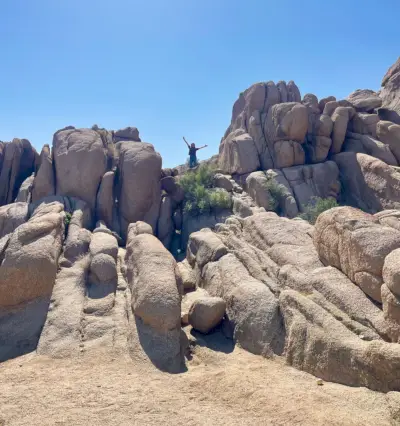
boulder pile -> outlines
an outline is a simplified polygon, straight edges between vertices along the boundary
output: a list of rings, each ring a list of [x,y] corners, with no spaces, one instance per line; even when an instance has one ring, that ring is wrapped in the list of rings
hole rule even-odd
[[[302,95],[294,82],[258,83],[241,93],[233,108],[231,122],[221,142],[219,154],[192,171],[184,167],[163,170],[161,157],[150,143],[142,142],[135,126],[112,132],[94,125],[90,130],[67,127],[54,133],[52,148],[46,144],[39,155],[25,138],[0,144],[0,362],[31,352],[53,357],[75,357],[95,349],[114,354],[127,354],[171,373],[183,372],[197,335],[206,343],[208,334],[233,341],[249,352],[267,357],[283,356],[288,364],[329,381],[386,392],[400,389],[400,123],[399,60],[384,77],[381,91],[357,90],[341,101],[331,96],[320,100],[313,94]],[[304,218],[315,198],[341,206],[327,209],[309,223]]]

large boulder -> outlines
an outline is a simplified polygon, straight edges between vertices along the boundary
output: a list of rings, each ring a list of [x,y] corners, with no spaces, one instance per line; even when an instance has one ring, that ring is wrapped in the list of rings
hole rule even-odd
[[[195,300],[190,308],[188,315],[188,322],[194,329],[202,333],[207,334],[220,323],[225,313],[226,304],[223,298],[206,296]]]
[[[27,177],[22,183],[19,189],[15,202],[25,202],[29,204],[31,201],[31,196],[33,185],[34,179],[34,175],[30,175],[32,176]]]
[[[20,186],[25,179],[32,175],[38,162],[37,153],[28,140],[24,139],[14,139],[12,142],[3,144],[2,153],[0,157],[2,157],[2,166],[0,169],[0,206],[13,202],[17,196]]]
[[[383,102],[383,107],[388,110],[394,112],[399,117],[400,111],[400,56],[397,61],[391,66],[385,75],[381,83],[382,87],[379,95]],[[397,118],[396,124],[400,124],[399,118]],[[392,113],[391,118],[395,115]]]
[[[357,111],[362,112],[370,112],[377,108],[379,108],[382,104],[382,100],[377,93],[371,90],[367,89],[359,89],[349,95],[347,99]]]
[[[97,195],[96,202],[96,214],[97,220],[104,221],[109,228],[113,228],[113,214],[115,206],[114,199],[114,187],[115,173],[112,171],[108,171],[103,175]]]
[[[338,106],[334,111],[331,117],[333,122],[332,139],[331,153],[336,154],[341,152],[343,143],[345,139],[347,129],[349,121],[354,114],[354,110],[350,107],[342,107]]]
[[[155,233],[158,219],[161,197],[160,179],[161,175],[161,156],[156,152],[151,144],[138,142],[133,144],[128,142],[118,142],[119,158],[119,182],[118,186],[119,214],[122,238],[126,239],[128,224],[138,221],[143,221],[149,224]]]
[[[397,166],[398,162],[396,158],[391,151],[390,146],[366,134],[353,133],[348,131],[346,134],[346,138],[341,151],[346,152],[363,153],[373,157],[375,157],[388,164],[388,165]]]
[[[300,212],[304,211],[307,205],[311,202],[313,197],[324,198],[332,198],[337,199],[340,192],[339,171],[337,165],[332,161],[325,161],[327,162],[317,164],[297,166],[283,169],[281,170],[286,179],[296,200],[297,206]]]
[[[139,233],[139,227],[129,227],[126,256],[127,280],[132,292],[132,299],[131,304],[136,320],[136,325],[140,340],[144,350],[155,365],[164,370],[173,371],[179,371],[181,367],[180,324],[181,318],[180,306],[181,302],[180,290],[181,280],[175,260],[158,239],[149,233]]]
[[[314,237],[314,243],[321,260],[325,265],[333,266],[342,271],[368,295],[376,301],[381,302],[381,285],[383,284],[382,273],[384,262],[387,255],[400,246],[400,232],[390,227],[378,224],[373,216],[350,207],[338,207],[324,212],[318,218],[315,226]]]
[[[251,276],[245,266],[232,254],[227,254],[216,261],[207,263],[202,269],[202,278],[201,285],[210,295],[224,299],[226,304],[226,313],[232,332],[232,337],[245,349],[253,353],[268,356],[274,353],[282,353],[283,333],[278,303],[273,294],[265,284]]]
[[[344,203],[372,213],[375,213],[383,209],[396,209],[400,208],[400,173],[396,167],[392,167],[378,159],[365,154],[350,152],[343,152],[333,157],[339,168],[341,183],[344,190],[342,194]]]
[[[77,197],[87,202],[92,209],[95,208],[97,192],[102,178],[107,169],[108,163],[108,147],[103,141],[99,133],[90,129],[82,129],[69,128],[57,131],[54,135],[53,140],[53,151],[56,182],[56,194],[60,195]]]
[[[222,141],[219,150],[219,165],[224,172],[231,174],[243,174],[251,172],[258,169],[260,167],[260,163],[257,150],[254,141],[248,133],[246,133],[242,130],[237,130],[237,131],[230,133],[228,137]]]
[[[377,124],[377,136],[381,141],[389,146],[392,152],[396,158],[397,162],[400,163],[400,125],[387,121],[379,121]]]
[[[266,128],[268,141],[272,144],[280,140],[295,141],[301,143],[304,141],[308,126],[308,115],[307,108],[299,103],[292,102],[288,103],[283,103],[272,106],[269,111],[266,124]]]
[[[376,128],[377,124],[380,119],[378,114],[363,113],[357,112],[352,118],[349,123],[348,128],[351,132],[362,134],[369,135],[376,138]]]
[[[50,152],[50,148],[47,144],[43,146],[40,156],[40,165],[39,169],[36,174],[33,185],[32,194],[32,202],[36,202],[43,198],[54,195],[55,193],[55,184],[54,179],[53,160]]]
[[[261,171],[251,173],[246,180],[247,191],[255,202],[257,206],[264,208],[265,210],[280,211],[286,216],[290,217],[294,217],[298,214],[298,210],[296,202],[293,196],[292,190],[282,171],[278,170],[269,170],[265,172]]]
[[[160,208],[160,212],[157,227],[157,236],[167,249],[170,247],[170,246],[175,229],[174,230],[173,213],[173,202],[170,196],[167,195],[162,197]]]
[[[399,389],[400,383],[400,348],[398,344],[388,343],[382,340],[365,341],[362,334],[358,335],[346,323],[342,318],[336,318],[335,313],[318,305],[309,294],[286,289],[280,296],[280,308],[283,314],[287,335],[285,347],[286,360],[291,365],[299,369],[304,370],[322,379],[352,386],[365,386],[374,390],[385,392]]]
[[[135,127],[127,127],[113,132],[113,142],[116,143],[122,141],[130,141],[141,142],[138,129]]]
[[[389,290],[395,294],[400,297],[400,249],[396,249],[387,255],[384,262],[383,271],[383,279]]]
[[[252,172],[260,168],[265,169],[280,167],[281,163],[286,166],[304,163],[304,152],[297,146],[302,140],[301,133],[308,120],[300,120],[307,115],[305,107],[300,104],[301,100],[300,91],[293,81],[287,82],[281,81],[276,84],[271,81],[263,83],[256,83],[243,92],[233,106],[231,123],[222,139],[220,147],[220,166],[224,172],[232,174],[243,174]],[[283,110],[279,109],[271,116],[271,110],[280,103],[293,104]],[[274,137],[268,138],[268,128]],[[276,141],[280,142],[275,148],[274,145]],[[292,110],[297,103],[297,107]]]
[[[54,203],[50,206],[46,206],[47,211],[42,215],[40,206],[34,213],[28,222],[22,224],[11,234],[0,268],[0,307],[6,307],[14,306],[31,301],[39,297],[50,295],[53,287],[57,271],[58,259],[61,251],[64,234],[64,219],[63,206],[59,203]]]
[[[23,202],[17,202],[0,207],[0,239],[7,235],[12,233],[18,227],[24,223],[28,220],[28,207],[27,203]]]

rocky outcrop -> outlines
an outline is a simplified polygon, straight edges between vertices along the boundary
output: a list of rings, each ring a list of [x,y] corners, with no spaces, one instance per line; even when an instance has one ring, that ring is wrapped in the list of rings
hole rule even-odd
[[[94,211],[96,201],[96,196],[102,177],[107,170],[108,156],[108,148],[100,136],[96,131],[88,129],[77,129],[76,128],[60,130],[55,133],[53,140],[53,148],[56,194],[60,195],[77,197],[87,202]]]
[[[373,112],[377,108],[379,108],[382,104],[382,100],[377,93],[371,90],[365,89],[359,89],[349,95],[347,99],[356,110],[360,112]]]
[[[135,127],[127,127],[113,132],[113,142],[115,143],[123,141],[128,141],[141,142],[138,129]]]
[[[27,139],[14,139],[12,142],[3,144],[0,148],[0,206],[14,202],[17,196],[20,187],[26,178],[32,175],[38,162],[38,157],[36,152]]]
[[[138,227],[130,226],[128,232],[126,259],[127,271],[127,280],[132,292],[132,307],[140,340],[144,349],[154,364],[159,368],[173,372],[181,371],[182,365],[180,335],[180,328],[181,278],[175,260],[158,239],[149,233],[140,233]]]
[[[350,152],[342,152],[334,157],[334,160],[338,166],[340,173],[340,177],[343,189],[342,198],[343,203],[356,207],[368,212],[375,213],[383,209],[396,209],[400,207],[400,173],[397,167],[392,167],[376,158],[365,154]]]
[[[387,121],[379,121],[377,124],[377,136],[383,143],[387,144],[396,159],[398,164],[400,164],[400,125]]]
[[[255,201],[257,205],[271,211],[277,211],[290,218],[296,217],[299,213],[304,211],[307,206],[314,197],[325,198],[330,198],[338,199],[340,191],[339,172],[337,165],[333,161],[329,161],[320,164],[296,166],[279,170],[269,170],[266,172],[254,172],[249,175],[246,180],[247,191]]]
[[[55,193],[55,186],[53,165],[53,161],[49,145],[44,145],[41,152],[40,157],[40,167],[35,177],[33,185],[32,194],[32,202],[36,202],[43,198],[54,195]]]
[[[338,207],[323,213],[319,216],[315,226],[314,242],[320,258],[325,265],[333,266],[342,271],[367,294],[376,301],[381,302],[381,287],[383,283],[382,270],[386,256],[400,246],[400,232],[390,227],[377,224],[373,216],[349,207]]]
[[[375,139],[369,135],[357,133],[353,133],[348,131],[346,134],[346,138],[343,147],[342,151],[345,152],[363,153],[373,157],[377,158],[382,161],[389,165],[396,166],[398,165],[398,161],[391,150],[389,145]]]
[[[300,93],[294,82],[286,83],[282,81],[276,84],[270,81],[266,83],[259,83],[252,86],[240,95],[233,107],[231,124],[227,130],[220,146],[219,162],[223,171],[232,174],[240,174],[249,173],[260,168],[265,169],[296,164],[302,164],[304,160],[304,153],[298,143],[302,144],[307,128],[307,109],[300,104]]]
[[[150,224],[155,233],[158,219],[161,197],[160,183],[161,171],[161,157],[154,149],[154,147],[150,144],[138,142],[133,144],[128,142],[120,142],[118,147],[119,153],[119,180],[118,184],[117,197],[119,201],[119,217],[121,229],[121,236],[125,241],[127,234],[127,229],[129,224],[140,220]]]
[[[390,119],[400,125],[400,61],[400,57],[389,69],[383,78],[381,85],[382,87],[379,95],[383,103],[383,107],[387,110],[391,111]]]
[[[27,218],[27,206],[17,202],[15,210],[14,205],[2,207],[6,210],[6,215],[12,219],[3,226],[3,233],[8,232],[0,241],[0,333],[1,339],[0,360],[5,360],[17,356],[35,349],[47,314],[50,297],[55,281],[58,265],[58,259],[61,252],[64,235],[64,219],[63,206],[59,203],[53,203],[37,208],[28,221]]]

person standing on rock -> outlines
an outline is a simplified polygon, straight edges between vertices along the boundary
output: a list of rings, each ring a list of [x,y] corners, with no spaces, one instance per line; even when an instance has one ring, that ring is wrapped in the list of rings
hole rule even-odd
[[[185,138],[184,136],[183,139],[188,147],[189,149],[189,167],[192,168],[196,167],[197,165],[197,151],[204,148],[208,146],[209,145],[205,145],[201,147],[197,148],[194,143],[189,144]]]

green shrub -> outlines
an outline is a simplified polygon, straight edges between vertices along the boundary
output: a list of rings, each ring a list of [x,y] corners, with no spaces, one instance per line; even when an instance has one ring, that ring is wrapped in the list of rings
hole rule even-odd
[[[71,213],[67,212],[65,212],[64,223],[66,227],[69,226],[72,216]]]
[[[222,210],[225,209],[230,209],[232,205],[232,201],[228,193],[227,192],[222,190],[223,191],[214,191],[210,193],[210,203],[211,209],[217,210],[218,209]]]
[[[279,207],[281,200],[286,196],[287,192],[287,188],[283,185],[276,182],[274,178],[267,176],[267,181],[263,184],[264,188],[268,191],[270,196],[269,199],[268,211],[277,211]]]
[[[222,190],[215,190],[213,187],[213,181],[215,173],[215,168],[206,164],[202,164],[195,170],[189,170],[179,179],[179,184],[183,189],[185,193],[184,206],[184,212],[195,216],[208,213],[214,210],[223,209],[231,208],[231,200],[229,194]]]
[[[335,207],[339,206],[337,202],[334,198],[328,198],[324,199],[317,197],[312,197],[310,203],[305,206],[305,212],[299,215],[302,219],[306,220],[312,224],[316,224],[315,223],[319,215],[325,211]]]

